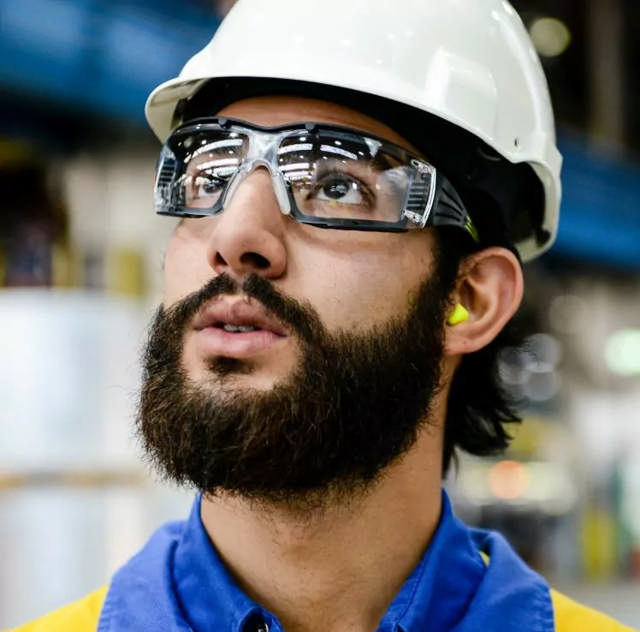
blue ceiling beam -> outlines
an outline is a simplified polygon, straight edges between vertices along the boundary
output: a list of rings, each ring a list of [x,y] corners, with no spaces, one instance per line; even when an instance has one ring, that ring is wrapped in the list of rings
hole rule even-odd
[[[564,137],[559,144],[564,157],[563,178],[563,196],[558,237],[550,253],[626,269],[640,270],[640,166],[594,150],[583,141]]]
[[[130,120],[142,121],[144,103],[151,89],[159,83],[176,75],[185,61],[208,41],[219,24],[215,14],[182,1],[174,4],[159,2],[154,6],[144,2],[132,3],[102,0],[0,0],[0,90],[84,111]]]

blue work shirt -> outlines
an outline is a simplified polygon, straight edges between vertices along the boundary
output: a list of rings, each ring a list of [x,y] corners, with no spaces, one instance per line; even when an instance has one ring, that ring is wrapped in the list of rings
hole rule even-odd
[[[379,625],[378,632],[504,632],[516,630],[531,632],[554,632],[552,600],[548,584],[521,561],[501,536],[496,533],[469,528],[454,516],[449,499],[443,491],[442,511],[438,527],[427,550],[390,605]],[[200,517],[201,496],[197,496],[188,521],[171,523],[159,529],[140,552],[116,573],[109,588],[99,621],[98,632],[130,632],[171,630],[197,632],[283,632],[276,617],[246,595],[228,572],[207,535]]]

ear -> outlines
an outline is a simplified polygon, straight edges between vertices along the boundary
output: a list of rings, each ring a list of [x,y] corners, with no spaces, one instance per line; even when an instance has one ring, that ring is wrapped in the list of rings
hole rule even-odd
[[[471,353],[488,345],[499,333],[519,307],[523,292],[523,276],[521,266],[516,256],[505,248],[491,247],[469,256],[462,262],[456,288],[451,296],[450,310],[452,311],[457,303],[462,304],[469,313],[469,319],[455,325],[445,324],[444,347],[445,354],[450,356]]]

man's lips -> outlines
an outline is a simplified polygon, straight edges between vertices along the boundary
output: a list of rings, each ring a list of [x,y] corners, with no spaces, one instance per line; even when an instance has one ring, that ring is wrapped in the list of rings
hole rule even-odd
[[[206,328],[221,328],[225,325],[230,325],[236,327],[250,327],[271,332],[279,336],[287,336],[284,325],[276,318],[270,315],[260,304],[242,297],[234,297],[233,299],[219,298],[210,303],[198,312],[193,321],[193,329],[202,330]]]
[[[193,321],[193,329],[196,333],[199,349],[207,356],[222,356],[240,358],[247,358],[265,351],[289,335],[281,321],[271,315],[259,304],[244,297],[221,297],[210,303],[197,313]],[[227,331],[225,324],[234,328],[253,328],[245,331]]]

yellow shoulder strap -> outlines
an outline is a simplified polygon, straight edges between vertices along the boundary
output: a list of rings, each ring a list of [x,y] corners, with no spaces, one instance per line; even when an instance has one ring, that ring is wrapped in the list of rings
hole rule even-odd
[[[101,610],[106,596],[107,587],[105,586],[80,600],[62,607],[55,611],[16,629],[11,632],[96,632]]]
[[[617,622],[605,615],[597,611],[575,602],[564,595],[553,590],[551,592],[556,625],[556,632],[634,632],[633,629]]]

